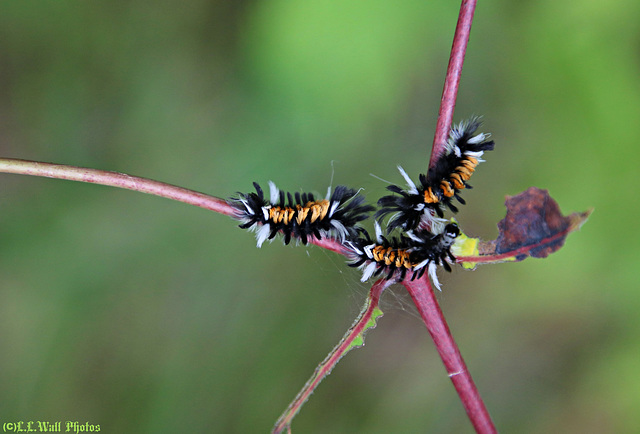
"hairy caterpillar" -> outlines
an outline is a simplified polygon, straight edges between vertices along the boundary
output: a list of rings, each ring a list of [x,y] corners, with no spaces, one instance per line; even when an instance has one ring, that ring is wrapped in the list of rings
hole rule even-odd
[[[355,240],[347,241],[346,245],[350,247],[352,260],[349,266],[362,268],[363,272],[362,281],[367,281],[370,277],[385,274],[384,279],[390,279],[396,277],[399,281],[404,279],[407,274],[411,272],[411,280],[422,277],[427,269],[435,286],[440,290],[440,285],[436,275],[436,267],[441,264],[448,272],[452,270],[447,260],[455,262],[455,258],[449,250],[460,232],[456,223],[450,223],[444,226],[442,232],[435,234],[427,230],[409,231],[397,237],[387,238],[383,236],[379,225],[376,221],[376,241],[371,240],[368,233],[364,232]]]
[[[328,188],[326,199],[316,200],[312,193],[286,193],[280,190],[270,181],[270,200],[265,199],[264,192],[257,182],[253,183],[256,193],[238,193],[237,197],[229,199],[228,203],[238,211],[234,217],[241,221],[239,227],[245,229],[249,228],[256,231],[257,244],[259,248],[267,239],[272,240],[278,233],[282,233],[286,245],[293,238],[300,240],[303,244],[307,244],[309,237],[331,237],[343,242],[349,238],[355,237],[360,230],[359,223],[367,218],[374,209],[371,205],[365,205],[363,196],[357,196],[358,191],[342,186],[337,186],[333,192]]]
[[[417,228],[423,219],[428,220],[434,220],[436,215],[440,218],[444,217],[443,210],[447,206],[453,213],[458,211],[457,207],[452,204],[454,197],[462,204],[466,203],[459,194],[460,190],[472,188],[467,182],[482,159],[483,153],[494,149],[494,141],[488,139],[490,135],[482,133],[475,134],[481,123],[478,117],[474,117],[455,126],[450,131],[445,152],[426,174],[419,174],[419,184],[416,185],[402,168],[398,166],[399,171],[406,181],[409,188],[405,190],[396,185],[391,185],[386,188],[396,194],[384,196],[378,200],[379,209],[374,216],[379,220],[389,214],[393,214],[387,225],[387,230],[390,231],[397,227],[409,230]]]

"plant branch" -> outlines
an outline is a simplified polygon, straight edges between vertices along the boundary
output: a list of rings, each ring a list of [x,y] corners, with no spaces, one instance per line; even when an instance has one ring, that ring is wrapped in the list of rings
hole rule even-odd
[[[225,200],[180,187],[148,179],[115,172],[64,165],[23,160],[0,158],[0,172],[44,177],[83,182],[116,187],[154,195],[175,200],[203,208],[226,215],[233,215],[233,208],[227,204]]]
[[[444,151],[447,140],[452,123],[459,83],[465,56],[477,0],[463,0],[460,11],[447,70],[441,102],[432,149],[429,165],[430,168],[434,166],[439,157]]]
[[[0,158],[0,173],[7,173],[36,176],[90,183],[121,188],[162,197],[182,202],[233,217],[236,211],[223,199],[169,184],[145,178],[133,176],[117,172],[25,160]],[[326,238],[319,240],[311,236],[308,242],[343,255],[347,253],[346,248],[338,241]]]
[[[332,370],[343,356],[352,349],[359,347],[364,345],[364,333],[369,329],[375,327],[377,319],[383,314],[378,307],[378,305],[382,292],[394,282],[389,280],[384,280],[380,279],[374,283],[361,313],[339,343],[318,366],[311,377],[281,416],[276,423],[273,429],[272,433],[277,434],[283,433],[285,429],[290,433],[290,426],[293,419],[300,410],[302,406],[320,383]]]
[[[449,329],[443,314],[437,302],[434,291],[427,277],[413,281],[407,281],[403,282],[411,296],[431,336],[443,362],[450,378],[477,433],[484,434],[497,433],[496,429],[481,398]],[[461,6],[451,51],[441,102],[430,160],[429,167],[433,167],[444,152],[452,122],[460,79],[476,5],[476,0],[462,0]]]
[[[407,289],[413,300],[434,342],[450,378],[477,433],[482,434],[497,433],[496,429],[481,398],[451,333],[435,296],[433,289],[427,277],[411,281],[404,281],[403,284]]]

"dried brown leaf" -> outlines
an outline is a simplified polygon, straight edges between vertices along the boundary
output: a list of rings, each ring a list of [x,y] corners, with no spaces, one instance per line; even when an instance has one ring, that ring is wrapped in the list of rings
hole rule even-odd
[[[581,213],[574,213],[568,216],[563,216],[556,201],[549,195],[548,191],[534,187],[530,188],[515,196],[508,196],[505,203],[507,210],[505,218],[498,223],[499,234],[497,239],[492,241],[479,241],[477,245],[476,256],[458,257],[458,262],[464,262],[469,267],[477,263],[498,262],[509,260],[521,261],[529,256],[539,258],[544,258],[562,247],[568,234],[580,228],[582,224],[586,221],[592,210]]]

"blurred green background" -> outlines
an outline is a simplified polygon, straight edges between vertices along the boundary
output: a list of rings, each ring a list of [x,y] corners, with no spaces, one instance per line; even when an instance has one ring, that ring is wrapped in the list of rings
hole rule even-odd
[[[387,180],[398,183],[397,163],[414,175],[426,169],[459,3],[455,1],[293,1],[89,2],[57,0],[0,3],[0,155],[112,170],[146,177],[225,197],[272,179],[284,190],[324,192],[329,183],[361,187],[372,202],[384,193]],[[266,432],[357,315],[368,288],[340,257],[317,248],[284,246],[278,241],[256,250],[254,238],[228,218],[176,202],[112,188],[25,176],[0,176],[0,420],[88,421],[106,432]],[[505,197],[533,185],[548,189],[565,213],[596,208],[588,223],[549,259],[490,266],[443,276],[442,309],[500,432],[537,433],[633,432],[640,430],[640,307],[636,165],[640,126],[640,2],[633,0],[586,2],[547,0],[528,2],[491,0],[479,2],[459,94],[455,121],[480,113],[498,145],[477,172],[458,219],[467,234],[495,239]],[[385,314],[363,348],[349,354],[316,391],[293,424],[294,432],[313,433],[461,433],[473,431],[429,337],[402,288],[394,288],[382,300]]]

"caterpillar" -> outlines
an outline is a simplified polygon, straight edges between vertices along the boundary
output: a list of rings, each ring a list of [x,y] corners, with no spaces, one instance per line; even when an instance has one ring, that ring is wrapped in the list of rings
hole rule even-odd
[[[239,227],[245,229],[249,228],[256,231],[257,246],[261,247],[266,240],[272,240],[278,233],[282,233],[284,244],[289,244],[293,237],[306,245],[311,236],[316,238],[331,237],[343,242],[348,238],[355,237],[361,229],[358,222],[366,219],[375,208],[370,205],[364,205],[364,196],[357,196],[357,191],[343,186],[337,186],[332,194],[329,186],[326,198],[317,201],[312,193],[286,193],[279,190],[272,181],[269,181],[270,199],[266,200],[262,189],[258,183],[254,182],[255,193],[236,193],[239,195],[226,201],[237,210],[235,218],[241,221]]]
[[[472,188],[467,182],[482,159],[483,153],[494,149],[494,140],[487,140],[491,134],[480,133],[475,134],[481,123],[479,117],[473,117],[469,120],[460,123],[451,129],[444,153],[426,175],[419,174],[419,185],[415,184],[402,167],[398,166],[399,171],[407,183],[409,189],[405,190],[396,185],[391,185],[386,188],[396,194],[384,196],[377,201],[380,208],[374,215],[379,221],[389,214],[396,213],[390,218],[386,229],[390,231],[397,227],[409,230],[417,228],[423,219],[428,220],[434,220],[436,213],[441,219],[444,215],[443,210],[446,206],[453,212],[457,212],[458,208],[452,203],[454,198],[462,204],[466,204],[459,191]]]
[[[366,230],[356,239],[345,243],[351,250],[350,254],[352,261],[348,266],[361,268],[363,272],[361,281],[366,281],[371,277],[386,273],[384,279],[390,280],[395,274],[398,281],[402,280],[411,272],[411,280],[421,278],[427,269],[436,288],[440,289],[440,284],[437,278],[436,269],[438,265],[442,265],[445,270],[450,272],[451,270],[448,260],[455,262],[455,258],[450,250],[451,246],[460,233],[459,228],[456,223],[448,223],[438,235],[426,230],[409,231],[397,237],[387,238],[383,236],[380,226],[376,221],[375,225],[376,241],[371,240]]]

